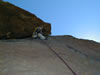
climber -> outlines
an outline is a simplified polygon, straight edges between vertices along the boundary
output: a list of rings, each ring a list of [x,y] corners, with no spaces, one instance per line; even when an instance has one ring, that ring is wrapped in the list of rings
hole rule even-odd
[[[43,27],[39,27],[35,28],[35,30],[33,32],[32,38],[33,37],[35,39],[40,38],[38,39],[45,40],[46,38],[43,34],[42,29],[43,31]]]

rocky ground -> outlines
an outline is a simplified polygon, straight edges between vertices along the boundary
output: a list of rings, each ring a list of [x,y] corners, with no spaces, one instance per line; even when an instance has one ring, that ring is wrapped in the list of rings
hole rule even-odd
[[[47,40],[33,40],[32,38],[20,39],[2,40],[0,40],[0,75],[100,75],[100,43],[97,43],[93,41],[83,40],[78,39],[74,38],[71,36],[52,36]]]

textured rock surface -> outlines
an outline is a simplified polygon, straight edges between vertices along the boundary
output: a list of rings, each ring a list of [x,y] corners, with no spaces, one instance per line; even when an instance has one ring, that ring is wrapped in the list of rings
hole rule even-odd
[[[29,13],[29,12],[22,9],[7,2],[0,1],[0,38],[16,38],[27,37],[32,35],[32,33],[37,26],[43,26],[44,30],[43,28],[43,31],[45,35],[51,34],[51,24],[44,22],[40,19],[38,18],[33,14]]]
[[[0,40],[0,75],[76,75],[72,73],[71,68],[76,74],[77,75],[100,75],[100,43],[98,43],[91,41],[85,40],[81,40],[74,38],[70,36],[52,36],[47,40],[43,40],[45,41],[39,40],[33,40],[32,38],[20,39],[14,40],[16,39],[10,40]],[[69,67],[64,64],[66,63],[70,66],[71,69],[67,68]],[[55,52],[61,57],[60,59],[54,52]],[[61,58],[65,61],[65,63],[61,60]],[[53,49],[54,51],[50,50]]]

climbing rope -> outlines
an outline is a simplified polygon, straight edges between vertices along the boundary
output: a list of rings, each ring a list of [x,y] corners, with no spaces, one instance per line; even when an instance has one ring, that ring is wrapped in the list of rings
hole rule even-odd
[[[67,68],[68,66],[68,69],[74,74],[72,75],[77,75],[73,70],[63,58],[52,48],[44,41],[42,39],[42,41],[49,49],[50,50],[63,62],[66,66]]]
[[[37,31],[36,30],[39,28],[37,26],[33,31],[33,33]]]

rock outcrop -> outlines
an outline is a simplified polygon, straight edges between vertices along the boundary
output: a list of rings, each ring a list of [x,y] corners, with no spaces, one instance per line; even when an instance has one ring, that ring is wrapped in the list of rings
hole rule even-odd
[[[16,38],[20,38],[27,37],[32,35],[32,33],[36,27],[41,26],[45,29],[43,29],[44,35],[48,35],[51,34],[51,24],[49,23],[47,23],[43,21],[37,17],[33,14],[29,12],[14,5],[8,2],[5,2],[1,0],[0,3],[0,39],[5,38],[11,38],[9,39]]]
[[[45,41],[34,39],[36,40],[30,39],[32,38],[16,39],[4,40],[0,40],[0,75],[100,75],[100,43],[97,43],[93,41],[86,40],[74,38],[73,36],[51,36],[47,39],[49,40],[43,40]]]

